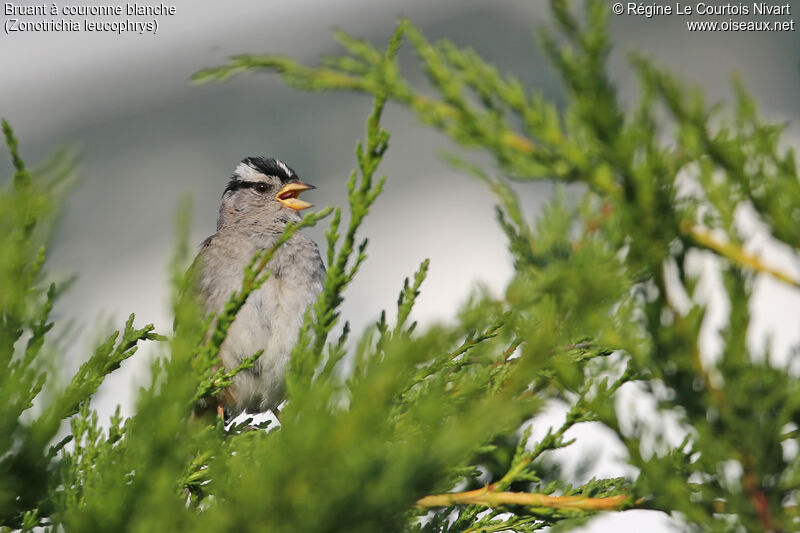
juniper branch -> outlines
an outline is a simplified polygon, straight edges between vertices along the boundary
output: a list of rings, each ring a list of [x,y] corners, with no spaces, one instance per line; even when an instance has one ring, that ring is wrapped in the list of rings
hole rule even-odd
[[[418,500],[417,505],[421,507],[450,507],[456,505],[478,505],[488,507],[499,507],[507,505],[519,505],[523,506],[586,511],[601,511],[620,510],[632,507],[635,502],[630,495],[620,495],[601,498],[589,498],[577,496],[554,496],[546,494],[506,492],[495,492],[486,487],[472,491],[430,495]]]
[[[24,162],[19,153],[18,146],[18,141],[13,132],[12,128],[5,118],[2,121],[2,128],[12,161],[15,168],[14,181],[14,185],[18,189],[26,185],[30,182],[30,174],[27,169]]]
[[[386,95],[378,94],[375,99],[373,110],[367,121],[366,144],[357,143],[356,153],[361,179],[357,180],[357,173],[353,170],[347,184],[351,217],[342,242],[337,248],[339,238],[340,210],[336,212],[330,228],[326,234],[328,241],[328,266],[323,291],[308,313],[297,344],[293,350],[289,370],[288,386],[289,390],[303,382],[309,383],[318,367],[328,335],[338,320],[338,308],[343,300],[342,291],[352,280],[365,258],[366,239],[356,246],[356,234],[370,207],[382,191],[385,177],[373,183],[374,174],[388,145],[389,133],[381,128],[379,123],[386,101]],[[387,65],[393,61],[400,45],[402,28],[396,31],[382,56],[379,71],[383,77],[389,72]]]

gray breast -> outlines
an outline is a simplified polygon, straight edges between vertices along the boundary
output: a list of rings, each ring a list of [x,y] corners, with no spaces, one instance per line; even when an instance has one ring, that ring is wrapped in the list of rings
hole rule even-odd
[[[291,350],[296,342],[306,309],[314,302],[322,289],[325,271],[316,244],[305,236],[298,234],[280,248],[267,266],[273,273],[260,288],[252,293],[236,317],[221,348],[220,357],[228,370],[263,348],[264,352],[257,362],[255,367],[236,376],[232,389],[233,404],[227,406],[234,415],[246,409],[252,412],[276,408],[283,399],[285,370]],[[230,239],[213,239],[203,251],[203,269],[198,288],[204,296],[208,311],[220,312],[233,291],[240,289],[243,271],[258,248],[240,242],[238,246],[220,246],[218,240],[231,244]]]

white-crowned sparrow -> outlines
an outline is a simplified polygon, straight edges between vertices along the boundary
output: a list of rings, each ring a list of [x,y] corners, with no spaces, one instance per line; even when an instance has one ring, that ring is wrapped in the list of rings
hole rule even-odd
[[[256,361],[255,366],[236,375],[231,386],[218,400],[228,416],[235,416],[243,411],[260,412],[277,408],[284,398],[284,381],[286,365],[304,319],[304,312],[315,300],[322,289],[325,271],[317,246],[312,240],[298,232],[279,248],[267,266],[271,274],[264,284],[251,294],[231,325],[219,353],[226,370],[233,368],[263,348],[263,355]],[[236,168],[223,193],[216,233],[204,241],[198,257],[197,289],[207,312],[220,313],[233,292],[240,289],[245,269],[257,251],[270,248],[283,232],[287,222],[300,220],[299,211],[313,205],[298,198],[299,193],[315,187],[303,183],[291,168],[278,159],[251,157],[243,160]]]

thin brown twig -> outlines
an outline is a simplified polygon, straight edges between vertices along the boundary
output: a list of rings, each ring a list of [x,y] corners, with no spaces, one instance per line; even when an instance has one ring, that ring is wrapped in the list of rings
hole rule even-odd
[[[800,282],[789,275],[779,270],[764,263],[762,259],[755,255],[750,254],[744,251],[741,247],[729,242],[720,242],[713,237],[710,232],[694,225],[688,221],[682,221],[680,224],[680,229],[682,233],[693,240],[697,245],[711,250],[737,264],[745,266],[755,271],[767,274],[796,288],[800,288]]]
[[[479,505],[489,507],[497,507],[507,505],[519,505],[531,507],[541,507],[589,511],[621,510],[635,503],[630,495],[621,495],[598,498],[590,498],[579,496],[554,496],[538,493],[498,492],[494,492],[488,486],[478,489],[464,492],[429,495],[424,497],[417,501],[418,507],[448,507],[454,505]]]
[[[769,505],[769,501],[764,492],[759,485],[752,458],[749,454],[745,454],[743,462],[744,474],[742,483],[755,510],[759,520],[765,532],[772,532],[776,531]]]

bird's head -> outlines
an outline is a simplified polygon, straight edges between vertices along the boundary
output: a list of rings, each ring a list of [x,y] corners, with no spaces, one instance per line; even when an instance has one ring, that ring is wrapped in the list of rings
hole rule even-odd
[[[221,219],[226,216],[237,218],[268,218],[277,217],[285,221],[298,218],[296,212],[313,206],[311,204],[298,198],[299,194],[315,187],[301,182],[295,171],[278,159],[258,157],[248,157],[237,166],[227,185],[222,198]]]

